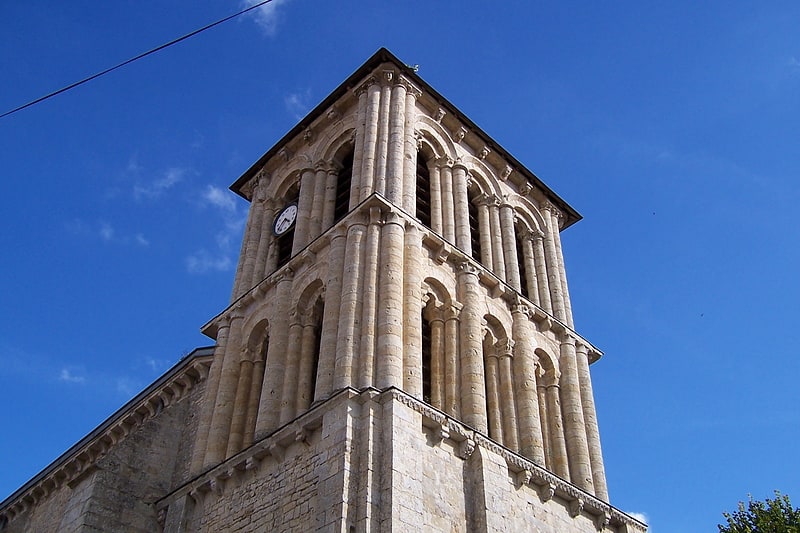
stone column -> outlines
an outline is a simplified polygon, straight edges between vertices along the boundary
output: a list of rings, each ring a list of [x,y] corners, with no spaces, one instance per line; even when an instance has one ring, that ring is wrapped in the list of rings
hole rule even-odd
[[[486,403],[482,348],[482,314],[480,310],[481,297],[478,276],[478,268],[466,261],[458,265],[458,284],[463,304],[460,323],[461,377],[461,419],[468,425],[482,433],[487,433],[487,420]]]
[[[321,329],[320,354],[318,371],[314,397],[321,400],[329,397],[334,390],[334,371],[337,348],[337,340],[341,299],[342,279],[346,239],[346,235],[342,226],[338,226],[331,231],[328,255],[326,281],[325,302]]]
[[[431,331],[431,404],[438,409],[445,410],[445,381],[446,377],[445,368],[445,362],[444,321],[440,309],[427,309],[427,319],[430,325]]]
[[[522,251],[523,255],[522,262],[526,273],[528,297],[535,304],[541,308],[541,305],[535,260],[534,256],[533,237],[531,233],[526,231],[525,235],[522,236]]]
[[[533,251],[539,299],[539,306],[550,314],[553,314],[553,307],[550,295],[549,282],[547,274],[546,264],[543,241],[544,234],[538,230],[534,230],[532,237]]]
[[[229,457],[241,450],[244,438],[244,432],[247,415],[247,407],[249,398],[252,379],[253,362],[246,350],[244,347],[241,351],[238,386],[237,385],[227,450],[225,456]]]
[[[405,113],[406,87],[396,75],[392,78],[391,98],[390,103],[387,153],[386,196],[389,201],[402,207],[404,186],[403,184],[404,170],[405,128]]]
[[[481,248],[481,263],[488,268],[493,268],[493,248],[491,226],[489,210],[489,197],[483,194],[478,200],[477,204],[478,208],[478,214],[479,236]]]
[[[259,234],[258,250],[253,275],[253,284],[254,286],[261,282],[271,270],[267,272],[267,264],[270,246],[273,239],[273,224],[277,209],[277,205],[274,199],[267,199],[264,204],[265,212],[263,217]]]
[[[404,323],[403,327],[404,339],[404,374],[403,387],[407,393],[419,399],[423,399],[422,364],[422,326],[421,322],[422,310],[422,265],[421,256],[424,252],[421,233],[415,224],[408,224],[405,230],[404,269],[403,277],[404,289]]]
[[[558,264],[559,275],[561,286],[561,292],[564,308],[564,317],[568,326],[574,330],[574,326],[566,274],[560,238],[560,221],[563,217],[560,211],[554,209],[550,209],[551,215],[553,219],[552,227],[553,231],[553,241]]]
[[[266,359],[266,367],[256,424],[255,437],[259,438],[277,428],[280,418],[280,405],[282,397],[283,378],[286,367],[286,355],[288,348],[291,305],[291,291],[293,283],[293,271],[289,268],[284,268],[278,276],[269,320],[270,330],[270,339]]]
[[[590,493],[594,493],[590,458],[586,435],[586,428],[581,401],[581,393],[577,367],[575,339],[568,333],[564,331],[561,343],[561,352],[559,363],[562,372],[560,392],[569,465],[570,475],[572,482]]]
[[[371,207],[369,213],[370,219],[367,228],[363,273],[361,336],[358,370],[356,377],[356,384],[358,388],[370,387],[374,385],[375,354],[377,299],[377,285],[379,265],[379,249],[382,215],[380,207]]]
[[[365,133],[363,144],[363,154],[360,184],[359,202],[365,200],[375,189],[375,173],[378,143],[378,134],[380,114],[381,92],[381,86],[374,77],[367,79],[364,85],[367,91],[367,105],[366,110]]]
[[[417,144],[415,131],[417,114],[416,111],[416,99],[421,95],[421,91],[404,78],[402,79],[406,84],[405,109],[404,115],[405,120],[404,129],[405,136],[404,149],[403,194],[403,206],[405,211],[412,214],[416,214],[416,179],[417,157]]]
[[[560,392],[558,383],[560,378],[558,373],[553,371],[545,375],[546,387],[548,424],[549,430],[548,434],[550,442],[552,455],[551,462],[553,472],[560,477],[568,481],[571,481],[570,474],[561,407]]]
[[[451,243],[455,243],[455,227],[454,208],[453,185],[451,162],[448,158],[444,157],[437,160],[441,185],[442,211],[442,233],[445,239]]]
[[[375,178],[375,191],[382,195],[386,195],[387,158],[389,135],[391,88],[391,81],[394,74],[394,70],[384,70],[381,82],[381,91],[378,130]]]
[[[206,388],[194,446],[191,464],[191,473],[196,474],[209,464],[205,462],[209,431],[213,416],[223,363],[230,327],[230,316],[224,316],[218,327],[214,355],[206,384]]]
[[[241,325],[243,316],[238,308],[232,315],[228,342],[222,362],[222,366],[213,414],[209,430],[205,464],[209,465],[216,464],[225,459],[227,450],[238,380],[241,350]]]
[[[306,168],[301,171],[300,188],[297,217],[295,225],[292,254],[294,256],[307,245],[310,240],[309,231],[310,222],[315,186],[315,174],[312,168]]]
[[[310,218],[309,229],[309,233],[314,236],[317,236],[323,232],[322,223],[325,200],[325,193],[327,182],[328,169],[330,168],[330,164],[324,161],[320,161],[315,164],[314,190],[313,197],[313,201]]]
[[[500,410],[499,378],[498,375],[498,358],[493,346],[484,346],[484,353],[486,392],[486,405],[489,436],[503,446],[505,442],[503,428],[502,424],[503,420]]]
[[[455,241],[457,246],[469,256],[472,255],[471,237],[469,223],[469,208],[467,174],[467,168],[458,161],[453,167],[452,173],[455,214]]]
[[[596,496],[604,501],[609,502],[598,426],[590,374],[588,347],[582,343],[578,343],[576,351],[578,376],[581,394],[581,402],[583,409],[592,474]]]
[[[299,368],[303,326],[297,311],[295,310],[291,314],[283,377],[283,383],[281,389],[280,414],[280,419],[279,426],[291,421],[296,415],[295,407],[298,392]]]
[[[332,164],[327,167],[326,185],[323,203],[322,220],[321,222],[322,226],[321,230],[325,231],[333,225],[335,216],[336,193],[338,178],[339,166]]]
[[[252,288],[253,284],[254,273],[260,238],[260,231],[265,210],[265,187],[260,186],[262,180],[259,180],[259,184],[255,187],[246,229],[245,242],[243,245],[243,263],[241,273],[239,277],[240,282],[237,284],[238,290],[236,294],[237,298]]]
[[[529,307],[522,305],[514,305],[512,309],[512,336],[514,340],[513,354],[514,384],[517,397],[517,415],[519,430],[520,453],[541,466],[545,466],[545,459],[543,435],[541,424],[542,419],[540,411],[536,371],[537,357],[535,353],[533,329],[529,319]]]
[[[263,383],[265,362],[264,359],[265,354],[257,354],[254,361],[252,371],[252,377],[247,408],[247,415],[245,421],[242,448],[245,448],[252,444],[253,440],[258,411],[259,402]]]
[[[404,221],[396,212],[387,212],[385,216],[384,224],[381,230],[381,248],[379,280],[379,296],[381,304],[377,314],[376,374],[375,378],[377,388],[382,389],[389,387],[402,388],[403,384],[403,269]]]
[[[499,388],[501,405],[502,421],[504,436],[503,442],[505,446],[515,451],[519,451],[518,420],[515,402],[515,391],[514,376],[512,368],[512,351],[515,344],[514,340],[502,339],[494,346],[498,357],[499,371]]]
[[[356,128],[353,134],[353,169],[351,181],[351,186],[350,205],[355,206],[361,201],[360,197],[364,178],[362,174],[365,154],[365,148],[364,141],[366,137],[367,124],[368,86],[369,80],[354,91],[358,101],[357,110]]]
[[[440,168],[436,165],[435,161],[428,161],[428,170],[430,178],[430,197],[431,219],[431,229],[437,233],[443,234],[442,217],[443,217],[442,206],[442,193],[440,175]]]
[[[358,351],[360,340],[361,297],[362,265],[364,250],[364,237],[366,230],[366,225],[360,220],[356,220],[348,227],[344,267],[342,279],[341,299],[334,376],[334,390],[355,385],[353,373],[354,358]]]
[[[544,463],[541,463],[549,470],[555,472],[555,468],[553,465],[553,458],[554,454],[550,434],[551,430],[549,425],[550,415],[547,407],[548,403],[547,387],[545,380],[545,372],[540,363],[537,363],[536,370],[536,378],[539,407],[539,419],[541,423],[541,427],[544,451]]]
[[[560,320],[566,320],[565,305],[562,290],[563,292],[562,283],[560,277],[560,265],[554,236],[558,234],[557,219],[549,213],[556,208],[548,202],[544,206],[544,214],[548,224],[545,232],[544,241],[544,245],[548,282],[552,301],[553,313]]]
[[[316,324],[312,323],[307,323],[303,326],[300,346],[299,377],[297,391],[296,417],[308,409],[312,405],[314,391],[312,387],[315,377],[314,359],[315,355],[317,335]],[[307,317],[307,321],[311,321],[313,317]]]
[[[459,343],[460,319],[462,307],[459,303],[455,303],[445,308],[444,319],[444,373],[445,379],[444,383],[445,401],[443,409],[449,416],[461,419],[461,400],[459,391],[461,390],[461,371],[459,361],[460,348]]]
[[[519,267],[519,260],[517,254],[515,229],[514,226],[514,208],[509,204],[505,203],[500,206],[500,220],[503,251],[505,262],[506,280],[509,285],[517,291],[521,291],[521,287]]]
[[[499,205],[499,199],[495,198],[489,198],[490,233],[492,252],[492,269],[494,274],[503,281],[506,281],[505,259],[503,253],[503,247],[502,232],[500,220]]]

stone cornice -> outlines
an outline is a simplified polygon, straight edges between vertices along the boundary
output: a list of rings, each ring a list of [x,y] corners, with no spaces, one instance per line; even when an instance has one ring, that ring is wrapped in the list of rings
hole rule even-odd
[[[65,485],[71,483],[87,472],[118,443],[165,408],[179,401],[195,386],[206,379],[213,356],[213,347],[197,348],[181,360],[152,384],[118,410],[89,434],[73,446],[27,483],[0,504],[0,516],[12,519]]]

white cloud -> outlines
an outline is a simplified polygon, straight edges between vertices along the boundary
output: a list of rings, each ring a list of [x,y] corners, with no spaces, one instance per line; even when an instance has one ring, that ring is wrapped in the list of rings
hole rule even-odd
[[[310,109],[309,101],[310,99],[310,90],[306,89],[305,91],[287,95],[284,99],[285,108],[296,120],[300,120],[307,114]]]
[[[279,18],[278,7],[288,0],[272,0],[272,1],[250,12],[252,17],[265,34],[271,36],[276,33]],[[262,2],[264,0],[242,0],[241,5],[244,7],[249,7]]]
[[[223,254],[215,256],[206,250],[202,249],[186,258],[186,266],[189,273],[196,274],[201,274],[213,271],[226,271],[230,270],[232,266],[232,262],[230,258]]]
[[[800,60],[793,56],[789,59],[788,63],[789,67],[796,71],[800,71]]]
[[[161,177],[146,185],[136,184],[134,187],[134,197],[136,200],[147,199],[153,199],[158,197],[181,181],[188,171],[182,168],[171,168],[166,170]]]
[[[60,371],[59,380],[64,382],[71,383],[76,383],[80,384],[86,381],[85,377],[74,375],[67,369],[65,368]]]
[[[208,185],[202,195],[203,200],[205,204],[209,204],[225,212],[235,212],[237,208],[233,195],[224,190],[212,185]]]
[[[99,232],[101,239],[106,242],[110,242],[114,237],[114,229],[109,223],[105,222],[101,222]]]
[[[647,515],[645,513],[629,512],[630,513],[626,513],[635,519],[647,524],[649,523],[649,519]]]
[[[144,237],[141,233],[137,233],[134,237],[134,240],[138,245],[143,246],[149,246],[150,242],[149,240]]]

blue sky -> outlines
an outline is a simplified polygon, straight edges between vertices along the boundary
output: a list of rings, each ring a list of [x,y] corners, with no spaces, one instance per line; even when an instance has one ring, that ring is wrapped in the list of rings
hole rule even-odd
[[[800,201],[800,4],[792,2],[423,2],[273,0],[270,10],[237,19],[50,100],[0,120],[0,175],[3,187],[0,242],[0,423],[0,500],[16,489],[194,347],[210,344],[198,327],[227,305],[247,205],[226,187],[377,49],[384,45],[405,62],[420,65],[419,74],[585,217],[562,235],[577,330],[606,353],[592,370],[612,505],[646,516],[653,532],[710,530],[749,493],[760,500],[778,489],[800,502],[800,393],[798,387],[800,232],[793,212]],[[0,3],[0,113],[237,11],[243,4],[234,0],[73,0]]]

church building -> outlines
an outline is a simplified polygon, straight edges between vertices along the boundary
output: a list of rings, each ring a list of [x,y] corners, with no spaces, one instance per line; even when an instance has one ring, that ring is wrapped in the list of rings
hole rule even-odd
[[[382,48],[234,182],[230,189],[251,204],[229,304],[201,328],[215,345],[195,350],[0,505],[0,532],[338,532],[645,532],[646,525],[610,505],[589,368],[602,353],[575,329],[559,233],[582,218],[577,212],[390,52]]]

